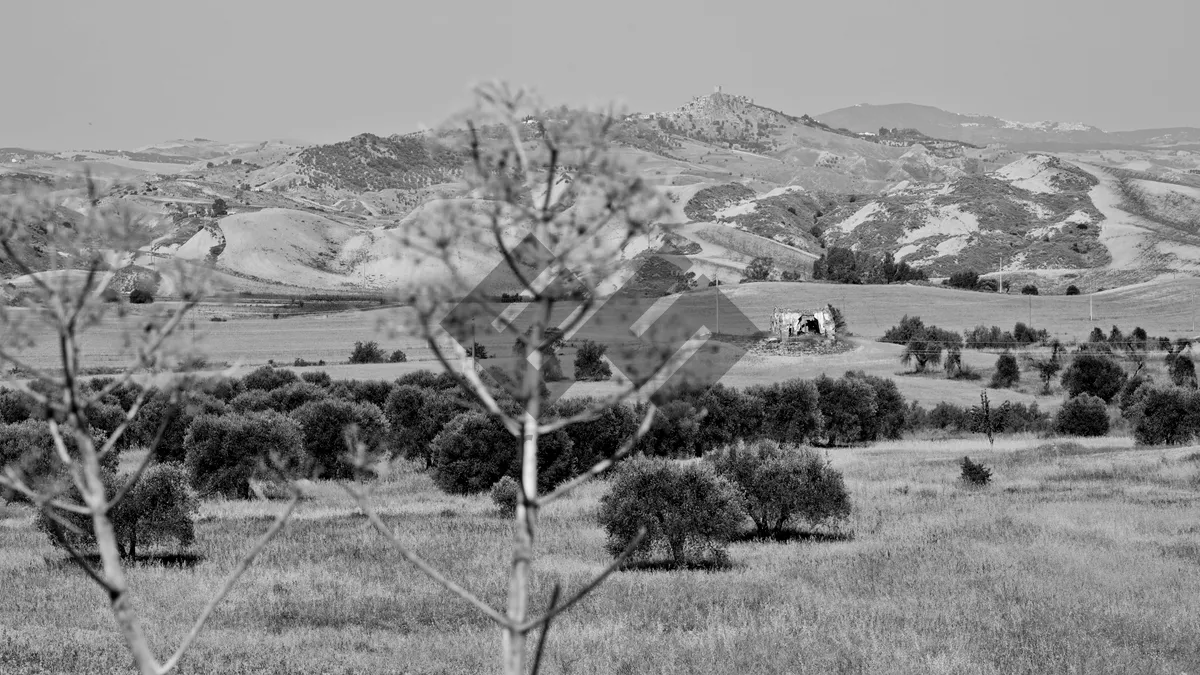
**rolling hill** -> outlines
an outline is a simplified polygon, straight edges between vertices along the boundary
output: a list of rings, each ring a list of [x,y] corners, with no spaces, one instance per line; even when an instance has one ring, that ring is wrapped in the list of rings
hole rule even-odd
[[[828,112],[817,116],[823,123],[857,132],[876,132],[882,128],[914,129],[932,136],[984,145],[999,143],[1028,149],[1065,150],[1084,148],[1151,147],[1200,143],[1200,129],[1191,127],[1110,132],[1083,123],[1044,121],[1032,123],[1018,122],[987,115],[954,113],[930,106],[907,103],[880,105],[861,104]]]
[[[628,114],[611,127],[614,154],[632,164],[670,201],[670,214],[661,221],[676,231],[620,255],[631,261],[659,254],[669,264],[644,267],[641,289],[677,290],[686,272],[735,282],[754,257],[772,257],[776,270],[806,274],[815,259],[834,246],[895,256],[938,276],[966,267],[989,271],[1005,260],[1006,274],[1056,275],[1091,288],[1142,280],[1167,271],[1196,269],[1200,253],[1200,153],[1186,149],[1196,129],[1111,134],[1083,124],[1022,124],[987,116],[958,115],[923,105],[857,106],[815,117],[772,109],[743,96],[717,91],[665,112]],[[201,138],[175,140],[130,150],[39,152],[15,149],[0,150],[0,180],[56,190],[69,221],[83,203],[69,178],[86,166],[110,192],[105,202],[139,216],[147,243],[137,264],[151,268],[170,257],[213,267],[232,290],[275,286],[286,292],[377,291],[446,279],[399,249],[397,232],[437,217],[441,206],[471,206],[464,181],[464,131],[446,127],[433,132],[380,136],[367,133],[323,146],[283,140],[232,144]],[[457,251],[465,269],[490,269],[498,255],[486,245],[471,245]],[[1016,148],[1029,143],[1063,143],[1072,152],[1031,153]],[[1120,140],[1141,143],[1136,149],[1104,148]],[[217,198],[229,205],[227,214],[213,208]]]

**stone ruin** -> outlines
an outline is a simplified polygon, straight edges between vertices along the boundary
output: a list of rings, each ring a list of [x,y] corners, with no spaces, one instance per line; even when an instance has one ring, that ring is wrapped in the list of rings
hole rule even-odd
[[[835,335],[835,324],[832,306],[827,304],[824,308],[811,311],[788,309],[776,307],[773,310],[770,328],[772,335],[782,340],[792,337],[803,335],[818,335],[832,339]]]

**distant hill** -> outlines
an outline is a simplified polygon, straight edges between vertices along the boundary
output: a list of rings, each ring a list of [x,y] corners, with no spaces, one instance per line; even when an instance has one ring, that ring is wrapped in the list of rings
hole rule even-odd
[[[863,104],[831,111],[817,116],[820,121],[835,127],[843,127],[858,132],[877,132],[881,129],[910,128],[932,136],[969,142],[980,145],[996,143],[1033,147],[1044,144],[1053,144],[1095,148],[1157,146],[1200,142],[1200,128],[1180,128],[1110,132],[1083,123],[1046,121],[1030,123],[1012,121],[988,115],[964,114],[949,112],[935,107],[908,103],[879,105]]]

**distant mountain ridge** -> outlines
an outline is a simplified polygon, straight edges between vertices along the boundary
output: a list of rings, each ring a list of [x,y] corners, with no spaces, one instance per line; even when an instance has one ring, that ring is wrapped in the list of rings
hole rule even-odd
[[[931,106],[908,103],[878,105],[862,104],[832,111],[817,116],[818,120],[835,127],[843,127],[856,132],[876,132],[881,128],[911,128],[932,136],[983,145],[999,143],[1016,146],[1036,146],[1040,144],[1060,144],[1101,148],[1121,146],[1142,147],[1156,147],[1200,142],[1200,128],[1184,127],[1111,132],[1084,123],[1046,121],[1030,123],[1012,121],[989,115],[954,113]]]

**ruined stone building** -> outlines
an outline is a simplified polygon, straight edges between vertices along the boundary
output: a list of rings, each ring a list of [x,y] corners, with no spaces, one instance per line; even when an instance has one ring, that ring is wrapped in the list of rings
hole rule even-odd
[[[802,335],[819,335],[829,338],[834,337],[835,333],[834,319],[831,305],[827,305],[823,308],[809,311],[789,309],[776,307],[773,310],[770,329],[773,334],[781,339]]]

